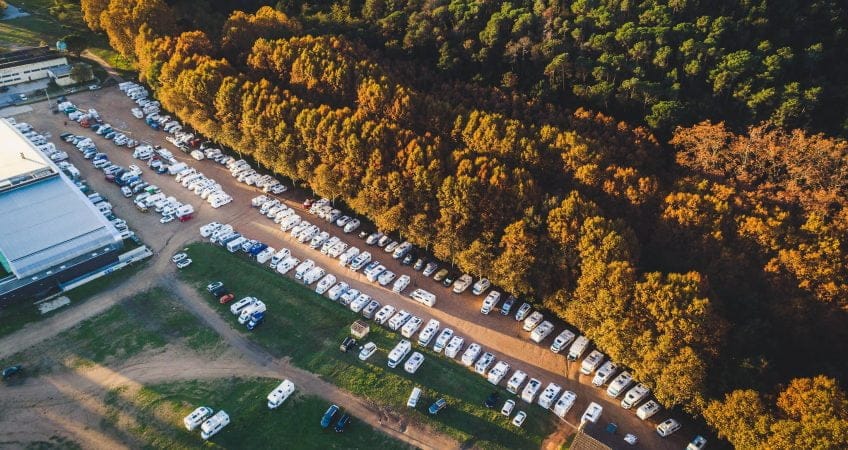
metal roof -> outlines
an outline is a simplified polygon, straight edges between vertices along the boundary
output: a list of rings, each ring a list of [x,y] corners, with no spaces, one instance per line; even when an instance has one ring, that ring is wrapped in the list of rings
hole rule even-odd
[[[19,50],[11,51],[0,54],[0,69],[3,69],[55,59],[65,59],[65,56],[53,50],[46,46],[41,47],[27,48]]]
[[[57,175],[0,193],[0,250],[15,276],[22,278],[61,264],[63,262],[121,241],[119,233],[91,203],[84,194],[63,175]],[[21,157],[14,153],[20,144],[8,141],[11,137],[24,140],[27,145],[32,146],[19,132],[16,136],[0,133],[0,167],[8,160]],[[36,150],[35,154],[48,166],[59,172],[55,165]],[[0,120],[0,130],[9,125],[4,121]]]

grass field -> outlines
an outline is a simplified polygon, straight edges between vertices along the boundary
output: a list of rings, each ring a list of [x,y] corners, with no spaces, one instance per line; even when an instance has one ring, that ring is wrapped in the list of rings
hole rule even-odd
[[[195,317],[186,311],[164,290],[156,288],[121,302],[100,315],[89,319],[49,340],[26,351],[0,362],[0,366],[22,363],[26,366],[28,376],[34,376],[66,365],[77,366],[106,363],[116,360],[125,360],[146,350],[160,348],[169,343],[180,343],[199,352],[214,352],[218,347],[219,338],[216,333],[198,323]]]
[[[268,306],[265,323],[249,336],[279,357],[290,356],[294,364],[315,373],[345,389],[409,416],[412,421],[424,422],[468,445],[484,448],[538,448],[543,439],[554,429],[553,415],[539,407],[519,402],[516,409],[524,409],[529,415],[522,429],[517,429],[496,410],[487,410],[481,403],[495,388],[484,379],[455,362],[427,350],[423,351],[427,360],[415,375],[409,375],[400,368],[390,370],[386,365],[387,351],[400,339],[400,335],[372,324],[372,331],[367,339],[375,342],[380,350],[367,362],[358,361],[357,352],[342,355],[338,349],[339,342],[349,333],[349,326],[359,315],[315,293],[308,288],[221,248],[205,244],[192,244],[188,250],[194,264],[181,272],[183,277],[194,283],[227,320],[232,321],[235,327],[241,328],[226,307],[218,305],[205,292],[204,286],[211,281],[222,280],[239,298],[249,295],[262,299]],[[437,397],[446,397],[450,406],[437,416],[429,416],[425,410]],[[425,390],[417,409],[409,410],[405,404],[409,393],[415,385]],[[501,388],[497,388],[503,399],[514,397]]]
[[[345,433],[335,433],[332,429],[322,430],[318,425],[318,421],[328,406],[328,402],[316,397],[296,394],[275,411],[268,410],[265,397],[280,381],[269,379],[233,379],[226,380],[183,382],[146,386],[130,398],[119,391],[112,390],[106,397],[107,420],[111,426],[128,433],[150,448],[175,449],[197,448],[202,442],[199,431],[189,432],[182,425],[182,419],[201,404],[217,410],[224,409],[231,418],[231,424],[210,440],[211,446],[235,449],[244,448],[354,449],[404,449],[408,447],[363,423],[354,421],[347,426]],[[126,427],[119,414],[128,414],[135,419],[134,426]]]
[[[28,324],[63,312],[80,305],[91,298],[96,294],[101,292],[132,276],[148,263],[142,262],[125,268],[93,281],[70,291],[64,294],[72,300],[70,304],[43,315],[39,311],[37,307],[31,301],[23,301],[15,302],[0,309],[0,337],[8,335],[22,328]]]
[[[29,16],[10,20],[0,21],[0,45],[7,47],[15,47],[45,45],[54,46],[57,40],[71,34],[78,34],[86,40],[89,50],[106,61],[125,75],[134,70],[134,64],[110,48],[106,36],[90,31],[83,21],[79,3],[68,0],[16,0],[11,3],[29,13]]]

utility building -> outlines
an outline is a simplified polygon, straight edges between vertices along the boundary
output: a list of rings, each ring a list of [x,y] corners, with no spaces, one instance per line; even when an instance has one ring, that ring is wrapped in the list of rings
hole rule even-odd
[[[123,242],[118,231],[78,188],[13,125],[0,118],[0,267],[0,305],[17,299],[37,299],[60,290],[62,284],[116,262],[123,247]]]
[[[7,52],[0,54],[0,86],[7,86],[51,77],[51,68],[58,73],[69,75],[70,66],[65,56],[45,46],[46,47],[29,48]]]

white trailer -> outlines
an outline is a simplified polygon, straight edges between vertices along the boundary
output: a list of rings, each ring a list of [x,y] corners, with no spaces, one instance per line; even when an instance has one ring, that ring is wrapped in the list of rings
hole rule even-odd
[[[279,385],[267,396],[268,403],[268,408],[274,410],[284,403],[287,398],[295,391],[295,387],[294,383],[287,379]]]

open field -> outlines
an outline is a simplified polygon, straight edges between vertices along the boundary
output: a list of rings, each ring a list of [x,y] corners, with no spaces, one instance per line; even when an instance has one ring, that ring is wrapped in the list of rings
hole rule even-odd
[[[141,262],[124,268],[79,287],[63,294],[72,300],[70,304],[43,315],[38,310],[37,306],[30,302],[15,302],[0,308],[0,337],[8,335],[23,328],[28,324],[59,314],[83,303],[97,294],[111,288],[136,274],[146,266],[148,262]]]
[[[50,340],[0,362],[0,366],[23,363],[29,376],[60,370],[65,367],[86,366],[109,363],[130,358],[145,351],[164,347],[169,344],[180,344],[199,352],[213,352],[218,349],[218,339],[216,334],[203,326],[162,289],[153,289],[121,302],[100,315],[91,318]]]
[[[128,414],[135,419],[135,425],[125,430],[150,448],[185,449],[196,448],[200,442],[199,431],[189,432],[182,427],[182,419],[198,406],[205,405],[217,410],[223,409],[231,416],[231,423],[210,441],[223,448],[260,448],[285,443],[297,443],[297,448],[310,449],[346,449],[357,448],[404,449],[408,447],[373,429],[369,425],[353,420],[342,433],[335,433],[332,429],[322,430],[317,424],[329,404],[318,397],[295,394],[276,410],[269,410],[265,403],[267,394],[281,381],[274,379],[246,379],[232,378],[220,380],[181,382],[145,386],[129,398],[124,397],[120,389],[110,391],[106,397],[107,419],[112,426],[121,427],[120,415]]]
[[[339,386],[388,408],[391,414],[404,414],[414,421],[424,422],[464,443],[482,448],[538,448],[542,441],[554,428],[554,416],[538,407],[519,402],[516,409],[523,409],[530,414],[522,429],[516,429],[496,410],[488,410],[481,403],[495,389],[483,378],[469,371],[456,362],[427,350],[423,351],[427,360],[415,375],[409,375],[400,367],[390,370],[386,365],[386,353],[400,339],[400,335],[372,323],[372,333],[365,339],[376,342],[380,350],[365,363],[358,360],[356,350],[344,355],[339,352],[338,345],[349,332],[349,326],[359,315],[313,292],[308,288],[234,255],[221,248],[203,244],[194,244],[188,248],[194,263],[182,272],[217,308],[222,316],[239,326],[227,307],[219,305],[205,293],[204,285],[213,280],[220,280],[240,298],[249,295],[262,299],[269,306],[265,321],[250,337],[278,356],[290,356],[294,364],[319,375]],[[450,406],[436,417],[427,414],[426,409],[438,397],[446,397]],[[406,400],[413,386],[423,387],[424,393],[415,411],[406,407]],[[497,388],[503,399],[514,397],[502,388]]]
[[[110,48],[106,36],[90,31],[83,21],[79,3],[65,0],[16,0],[11,3],[27,12],[29,16],[8,20],[0,21],[0,45],[17,47],[34,46],[43,44],[53,46],[60,39],[71,34],[77,34],[84,38],[89,51],[103,59],[123,74],[127,74],[135,68],[133,62],[125,58]]]

